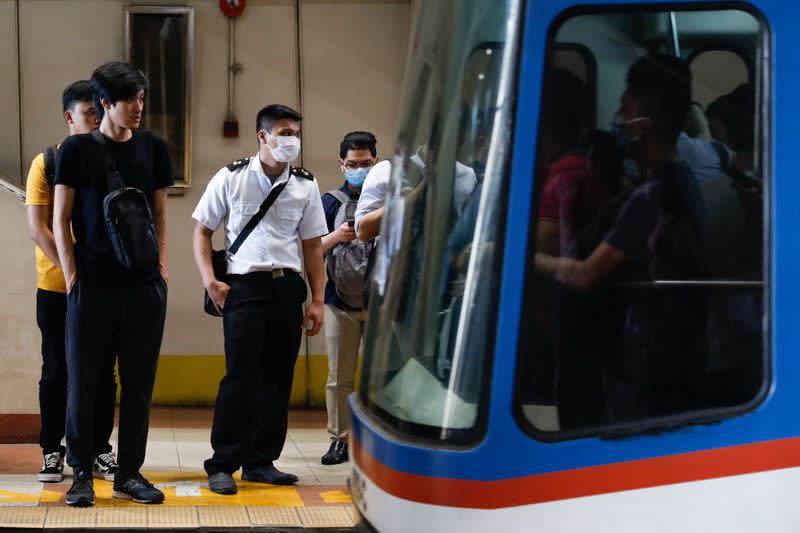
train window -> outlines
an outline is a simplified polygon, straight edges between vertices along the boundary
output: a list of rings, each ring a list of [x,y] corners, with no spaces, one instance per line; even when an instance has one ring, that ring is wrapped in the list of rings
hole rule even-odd
[[[733,91],[737,87],[752,82],[746,57],[738,51],[713,48],[696,51],[688,60],[692,76],[692,91],[693,99],[705,107],[718,98]]]
[[[538,439],[564,439],[588,435],[632,433],[716,420],[746,412],[763,399],[769,384],[768,316],[768,175],[765,169],[765,99],[767,31],[756,16],[741,10],[658,12],[644,8],[628,12],[580,10],[562,18],[550,33],[541,109],[523,312],[520,323],[515,404],[516,419]],[[561,43],[582,43],[597,61],[597,90],[556,58]]]
[[[593,128],[596,115],[594,108],[597,90],[597,67],[595,59],[591,51],[585,45],[574,43],[553,43],[552,62],[553,68],[558,68],[569,72],[578,78],[586,88],[588,107],[587,114],[589,122],[588,126]]]
[[[403,104],[398,150],[392,162],[392,170],[380,244],[371,299],[360,397],[368,409],[396,431],[409,435],[461,444],[477,440],[483,432],[487,355],[494,338],[491,326],[498,292],[497,262],[501,252],[502,219],[500,210],[509,142],[510,106],[501,104],[513,72],[514,42],[505,22],[515,1],[482,0],[465,4],[454,0],[438,3],[418,19],[406,77],[408,99]],[[457,20],[450,15],[456,4],[461,15]],[[431,54],[430,49],[449,52]]]

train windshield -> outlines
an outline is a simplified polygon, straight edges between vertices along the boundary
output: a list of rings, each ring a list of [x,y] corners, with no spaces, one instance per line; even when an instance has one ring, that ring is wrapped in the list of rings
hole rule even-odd
[[[384,421],[401,432],[415,436],[463,442],[479,437],[486,389],[485,375],[493,336],[493,325],[498,292],[502,226],[502,203],[511,133],[511,102],[509,94],[516,57],[516,37],[519,2],[487,0],[465,3],[453,0],[426,4],[424,15],[418,11],[409,54],[398,138],[383,216],[379,246],[371,278],[370,312],[361,385],[361,400]]]

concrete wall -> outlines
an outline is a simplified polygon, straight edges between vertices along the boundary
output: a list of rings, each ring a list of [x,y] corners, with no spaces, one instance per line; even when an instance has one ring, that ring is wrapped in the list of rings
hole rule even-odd
[[[294,0],[249,0],[244,15],[236,21],[236,60],[244,65],[244,73],[236,78],[236,107],[241,137],[227,140],[221,134],[226,108],[228,20],[219,12],[217,0],[170,2],[195,8],[195,56],[193,81],[192,152],[192,185],[183,196],[169,196],[170,290],[166,328],[155,396],[162,403],[211,403],[224,368],[221,321],[204,315],[201,308],[201,283],[191,253],[192,212],[212,175],[223,165],[256,151],[255,113],[267,103],[283,103],[300,108],[304,116],[302,164],[316,174],[323,191],[339,186],[342,177],[336,162],[339,141],[348,130],[369,129],[378,136],[381,153],[392,152],[411,13],[409,0],[300,0],[301,29],[300,62],[296,37]],[[107,60],[123,58],[123,6],[166,2],[109,0],[23,0],[20,5],[20,48],[22,84],[22,154],[26,174],[29,162],[42,148],[62,139],[66,133],[60,107],[60,91],[71,81],[89,77],[94,67]],[[29,413],[38,411],[36,392],[40,361],[39,338],[34,319],[35,278],[32,247],[27,238],[24,209],[10,195],[0,192],[0,233],[7,252],[0,264],[0,300],[0,413]],[[19,147],[15,7],[13,0],[0,0],[0,113],[8,127],[0,128],[0,174],[19,181]],[[322,334],[302,347],[295,378],[294,403],[324,403],[325,344]],[[302,70],[302,107],[299,101],[298,62]]]

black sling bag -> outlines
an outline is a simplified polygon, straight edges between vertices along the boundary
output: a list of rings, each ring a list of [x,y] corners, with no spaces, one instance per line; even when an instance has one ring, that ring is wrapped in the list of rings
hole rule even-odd
[[[58,147],[54,145],[45,149],[44,153],[44,170],[47,183],[51,190],[54,188],[55,177],[58,154]]]
[[[230,257],[234,255],[265,215],[287,184],[289,179],[273,188],[260,206],[259,209],[247,223],[228,250],[216,250],[212,251],[212,265],[215,278],[220,281],[227,282],[227,267]],[[207,290],[204,293],[204,309],[206,313],[212,316],[219,317],[223,316],[218,311]],[[292,176],[290,171],[289,180]]]
[[[157,265],[159,258],[157,235],[150,206],[144,193],[138,188],[126,186],[114,164],[108,144],[99,130],[94,130],[92,134],[95,139],[103,148],[105,159],[105,169],[108,192],[103,201],[103,214],[115,257],[120,264],[127,269],[134,270]]]

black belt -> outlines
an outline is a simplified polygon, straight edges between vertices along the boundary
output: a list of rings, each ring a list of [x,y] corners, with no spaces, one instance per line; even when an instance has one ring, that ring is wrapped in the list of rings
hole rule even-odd
[[[285,276],[296,275],[299,274],[291,269],[285,268],[277,268],[279,269],[267,270],[261,270],[250,272],[246,274],[232,274],[228,276],[231,279],[237,279],[270,280],[274,280],[279,279]]]

